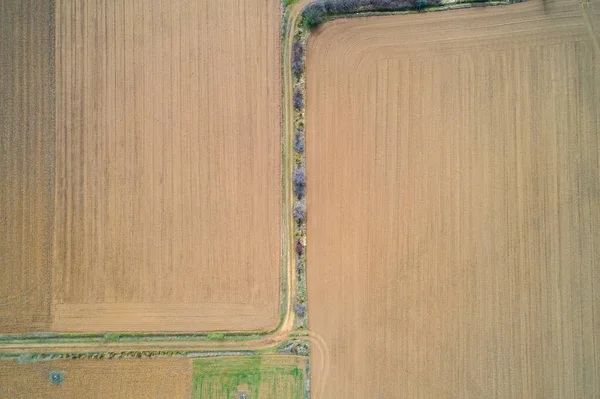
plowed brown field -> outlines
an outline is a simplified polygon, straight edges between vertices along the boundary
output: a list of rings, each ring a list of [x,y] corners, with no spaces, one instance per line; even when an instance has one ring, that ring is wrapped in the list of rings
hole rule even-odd
[[[99,398],[190,398],[192,394],[192,362],[188,359],[153,359],[73,360],[42,362],[21,365],[15,361],[0,361],[0,398]],[[49,373],[55,371],[64,371],[64,381],[61,385],[50,384]]]
[[[57,73],[56,200],[53,283],[56,311],[53,328],[58,331],[267,329],[276,327],[279,313],[280,204],[280,88],[279,53],[280,5],[278,0],[141,2],[62,0],[57,4]]]
[[[272,329],[278,324],[281,226],[280,2],[276,0],[215,1],[167,1],[60,0],[56,2],[6,1],[1,2],[2,119],[0,197],[1,225],[0,333],[36,330],[71,331],[175,331]]]
[[[579,1],[531,2],[509,6],[413,15],[338,20],[324,25],[309,41],[307,72],[308,277],[309,327],[326,342],[327,351],[312,351],[312,388],[328,375],[321,398],[595,398],[600,394],[600,56]],[[330,359],[322,360],[320,353],[329,353]]]
[[[54,10],[52,1],[15,1],[1,0],[0,5],[0,333],[47,330],[50,322],[51,290],[51,254],[53,201],[54,127],[54,102],[53,91],[54,69]]]

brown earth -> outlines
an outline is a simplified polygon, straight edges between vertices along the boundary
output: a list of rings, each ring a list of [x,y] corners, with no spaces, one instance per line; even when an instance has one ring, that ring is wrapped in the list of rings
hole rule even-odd
[[[47,330],[50,324],[51,288],[51,232],[53,209],[54,123],[54,49],[53,1],[13,1],[1,0],[0,5],[0,254],[0,333]]]
[[[134,2],[59,0],[54,15],[52,3],[2,1],[2,135],[0,225],[2,248],[0,332],[20,332],[30,330],[79,331],[145,330],[152,331],[245,330],[273,329],[279,321],[279,284],[281,244],[280,111],[280,2],[276,0],[249,0],[242,2]],[[56,129],[54,134],[54,90],[56,94]],[[56,17],[56,43],[53,24],[44,19]],[[52,87],[55,66],[56,90]]]
[[[17,361],[0,361],[0,398],[150,398],[190,398],[192,386],[192,363],[190,359],[159,358],[155,359],[72,360],[40,362],[20,365]],[[64,371],[64,382],[59,385],[50,383],[49,374],[54,371]]]
[[[579,2],[529,2],[517,5],[414,15],[338,20],[324,25],[309,41],[307,66],[308,288],[310,329],[324,340],[326,349],[312,352],[313,389],[327,377],[321,398],[345,397],[460,398],[591,398],[600,396],[600,101],[600,57]]]
[[[280,193],[280,82],[279,59],[280,3],[276,0],[258,0],[214,2],[129,2],[100,1],[91,6],[83,0],[64,0],[57,3],[57,69],[56,206],[53,279],[54,302],[60,316],[54,318],[53,330],[64,331],[140,330],[157,330],[180,331],[225,329],[246,330],[275,328],[279,319]],[[158,308],[158,316],[168,312],[170,319],[157,316],[152,308]]]

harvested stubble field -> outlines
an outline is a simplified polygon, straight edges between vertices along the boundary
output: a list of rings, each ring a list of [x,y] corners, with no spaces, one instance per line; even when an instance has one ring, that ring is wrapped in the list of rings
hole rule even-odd
[[[51,361],[26,364],[20,364],[16,361],[0,361],[0,398],[22,399],[39,398],[158,398],[190,398],[192,394],[192,361],[188,359],[178,359],[174,358],[164,359],[74,360]],[[51,384],[50,379],[50,372],[62,371],[64,378],[62,384]]]
[[[274,329],[279,320],[279,288],[281,236],[280,55],[280,0],[208,1],[124,1],[104,0],[10,1],[1,2],[2,32],[2,108],[0,204],[1,280],[0,332],[47,331],[178,331]]]
[[[312,387],[319,387],[321,378],[327,376],[321,397],[492,398],[595,398],[600,394],[600,53],[579,1],[530,2],[508,6],[413,15],[344,19],[327,23],[310,37],[307,53],[307,130],[308,272],[309,328],[326,341],[327,351],[312,351]],[[325,362],[319,353],[330,353]]]

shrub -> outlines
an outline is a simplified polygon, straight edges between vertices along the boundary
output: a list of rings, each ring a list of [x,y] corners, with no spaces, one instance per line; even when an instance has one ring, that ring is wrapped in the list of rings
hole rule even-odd
[[[300,86],[297,86],[294,91],[293,96],[293,104],[295,109],[298,110],[302,109],[304,105],[304,102],[302,90]]]
[[[303,356],[308,356],[310,353],[308,345],[306,342],[297,342],[292,345],[292,346],[290,350],[292,353]]]
[[[295,249],[298,256],[302,256],[304,252],[304,247],[301,241],[300,240],[296,240]]]
[[[326,15],[326,11],[324,5],[321,3],[311,3],[305,8],[303,13],[304,15],[304,23],[305,27],[312,30],[319,26],[320,24],[324,22]]]
[[[223,332],[211,332],[213,333],[208,333],[207,338],[210,340],[217,340],[221,341],[225,339],[225,336]]]
[[[305,180],[305,169],[303,168],[299,168],[293,171],[293,181],[295,185],[305,185],[306,181]]]
[[[305,169],[303,168],[299,168],[295,170],[294,170],[292,178],[293,182],[293,187],[294,191],[298,197],[298,198],[302,199],[305,195],[305,187],[306,183],[305,178]]]
[[[360,0],[330,0],[331,3],[333,3],[333,12],[336,13],[345,13],[352,12],[358,10],[358,9],[360,5]]]
[[[305,148],[304,133],[303,131],[296,131],[295,135],[294,146],[294,150],[299,153],[303,153]]]
[[[431,3],[433,3],[428,0],[416,0],[414,6],[415,9],[420,10],[425,8],[431,4]]]
[[[298,40],[293,42],[292,53],[292,71],[297,78],[300,75],[304,66],[304,45],[302,41]]]
[[[306,314],[306,305],[299,303],[296,301],[294,308],[295,313],[299,316],[302,317]]]
[[[296,264],[297,278],[299,280],[301,280],[302,276],[302,274],[304,271],[304,264],[302,261],[302,259],[298,259]]]
[[[302,185],[303,186],[298,185],[294,185],[294,191],[297,197],[301,199],[305,197],[306,191],[306,187]]]
[[[305,201],[301,200],[303,201],[297,201],[294,206],[293,211],[293,216],[294,220],[298,223],[301,223],[305,221],[306,215],[306,206]]]
[[[414,8],[414,0],[370,0],[370,3],[374,9],[379,10],[396,10]]]

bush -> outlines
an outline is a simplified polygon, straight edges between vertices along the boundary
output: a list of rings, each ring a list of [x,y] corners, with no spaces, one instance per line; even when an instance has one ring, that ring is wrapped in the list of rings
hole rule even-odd
[[[370,0],[371,5],[376,9],[390,9],[394,8],[394,5],[395,1],[393,0]]]
[[[301,241],[300,240],[296,240],[295,247],[296,252],[298,256],[302,256],[304,252],[304,247]]]
[[[298,40],[293,42],[292,53],[292,71],[296,77],[299,77],[304,67],[304,45],[302,41]]]
[[[296,264],[296,268],[297,276],[298,280],[301,280],[302,276],[302,274],[304,271],[304,266],[305,266],[301,259],[298,259]]]
[[[311,3],[305,8],[303,13],[304,17],[304,26],[309,29],[313,30],[314,29],[324,22],[326,15],[326,11],[324,5],[321,3]]]
[[[296,301],[294,308],[295,313],[299,316],[302,317],[306,314],[306,305],[299,303]]]
[[[305,178],[305,168],[299,168],[294,170],[292,178],[293,180],[293,188],[298,198],[302,199],[305,195],[305,187],[306,183]]]
[[[297,131],[295,134],[294,146],[294,150],[298,153],[303,153],[305,149],[304,132],[302,131]]]
[[[416,10],[420,10],[425,8],[431,4],[433,3],[428,0],[416,0],[414,6],[414,7]]]
[[[293,210],[293,216],[294,220],[298,223],[302,223],[305,221],[306,217],[306,206],[305,201],[302,200],[295,203]]]
[[[330,14],[337,13],[335,14],[357,11],[360,6],[360,0],[327,0],[325,7]]]
[[[414,0],[370,0],[370,3],[374,9],[379,10],[398,10],[414,8]]]
[[[304,102],[302,90],[300,86],[297,86],[294,91],[293,96],[293,104],[295,109],[297,110],[301,110],[304,106]]]
[[[305,169],[303,168],[299,168],[293,171],[293,183],[296,185],[305,185]]]

